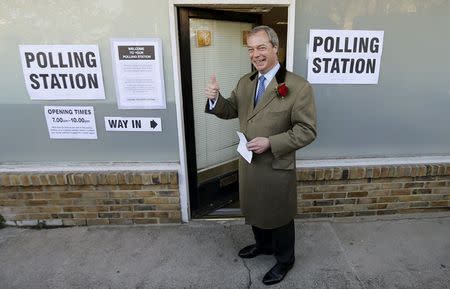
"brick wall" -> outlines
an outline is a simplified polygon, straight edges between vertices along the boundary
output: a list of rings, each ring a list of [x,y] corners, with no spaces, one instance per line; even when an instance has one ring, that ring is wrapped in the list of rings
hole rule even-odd
[[[450,164],[435,164],[431,165],[401,165],[393,166],[315,168],[301,169],[297,170],[298,190],[298,217],[302,218],[383,215],[391,214],[446,211],[450,211]]]
[[[51,226],[95,225],[118,224],[148,224],[181,223],[181,213],[177,171],[144,171],[142,172],[114,172],[56,173],[48,174],[36,173],[0,174],[0,214],[4,216],[8,225],[29,226],[43,224]],[[450,164],[437,164],[435,165],[412,165],[357,167],[301,168],[297,170],[298,190],[298,218],[361,216],[444,211],[450,211]]]
[[[148,172],[64,173],[41,174],[37,173],[5,174],[0,174],[0,214],[3,215],[9,225],[28,226],[43,224],[50,226],[96,225],[117,224],[140,224],[181,223],[181,218],[177,171]]]

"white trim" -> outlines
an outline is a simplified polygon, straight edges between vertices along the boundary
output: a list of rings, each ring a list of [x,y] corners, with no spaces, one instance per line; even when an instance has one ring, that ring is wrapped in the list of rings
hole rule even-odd
[[[287,59],[287,70],[293,71],[294,47],[295,13],[295,0],[256,0],[252,1],[248,0],[171,0],[168,2],[169,8],[169,16],[172,54],[174,83],[178,133],[179,153],[180,160],[179,175],[179,186],[182,222],[188,222],[190,218],[188,184],[186,144],[185,140],[184,123],[182,104],[181,73],[179,54],[178,32],[177,23],[177,6],[193,6],[216,5],[226,4],[227,5],[263,5],[284,6],[288,6],[288,26],[287,49],[286,55]]]
[[[188,222],[190,218],[188,185],[187,162],[184,121],[182,96],[181,79],[181,74],[179,53],[178,32],[177,25],[178,27],[176,8],[172,0],[169,3],[169,12],[170,30],[172,54],[173,72],[175,100],[177,116],[178,140],[179,149],[180,167],[178,174],[181,212],[181,217],[183,222]]]
[[[428,156],[406,157],[371,158],[349,159],[340,159],[318,160],[296,160],[296,168],[314,168],[318,167],[322,168],[327,167],[343,167],[366,166],[395,165],[424,165],[429,164],[450,163],[450,156]]]
[[[288,24],[287,29],[286,60],[286,69],[289,71],[293,72],[294,58],[294,50],[295,28],[295,6],[296,0],[292,1],[288,7]]]
[[[14,163],[2,163],[0,166],[0,173],[45,173],[72,172],[106,172],[129,171],[178,171],[180,166],[178,163],[144,163],[140,162],[132,163],[110,162],[94,163],[82,163],[69,162],[65,163],[28,163],[24,164]]]
[[[209,5],[229,5],[227,6],[236,5],[244,5],[244,4],[257,6],[258,5],[286,6],[291,5],[296,0],[256,0],[252,1],[248,0],[171,0],[169,5],[186,6],[191,6],[196,5],[194,6]]]

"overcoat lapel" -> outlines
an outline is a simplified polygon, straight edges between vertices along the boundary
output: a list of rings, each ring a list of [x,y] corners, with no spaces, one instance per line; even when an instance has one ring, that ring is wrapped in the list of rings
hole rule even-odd
[[[244,94],[247,95],[251,95],[251,96],[248,102],[247,116],[251,115],[253,110],[254,110],[254,102],[258,80],[257,75],[258,77],[258,71],[256,71],[249,77],[250,79],[250,81],[246,90],[248,94]]]
[[[258,113],[264,108],[277,96],[276,89],[278,85],[284,82],[286,73],[286,69],[281,65],[275,76],[269,84],[266,89],[262,97],[258,104],[254,108],[254,96],[256,89],[257,81],[254,80],[258,74],[252,74],[250,77],[251,80],[256,82],[252,99],[251,104],[249,108],[248,114],[247,121],[254,117]]]

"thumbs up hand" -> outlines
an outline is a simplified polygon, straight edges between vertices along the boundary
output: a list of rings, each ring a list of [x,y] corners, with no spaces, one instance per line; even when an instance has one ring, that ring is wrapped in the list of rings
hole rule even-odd
[[[205,96],[209,99],[215,101],[219,94],[219,88],[220,90],[219,84],[217,80],[215,75],[213,74],[211,77],[207,87],[206,86],[205,92]]]

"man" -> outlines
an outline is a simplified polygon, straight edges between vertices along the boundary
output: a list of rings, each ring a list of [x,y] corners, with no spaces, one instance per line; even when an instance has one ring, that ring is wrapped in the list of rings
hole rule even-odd
[[[239,118],[240,129],[249,140],[246,147],[254,153],[251,163],[246,162],[241,156],[239,160],[239,184],[240,204],[247,224],[251,224],[256,243],[239,250],[240,258],[252,258],[262,254],[275,256],[277,262],[264,276],[263,283],[267,285],[281,282],[295,262],[294,248],[295,238],[294,219],[297,209],[295,151],[311,143],[316,138],[316,114],[312,90],[308,82],[301,77],[289,72],[279,64],[277,54],[279,45],[278,38],[274,30],[267,26],[257,26],[248,35],[247,44],[250,60],[257,71],[244,75],[239,81],[228,99],[223,98],[219,91],[219,85],[214,75],[204,92],[208,99],[205,111],[224,119]]]

